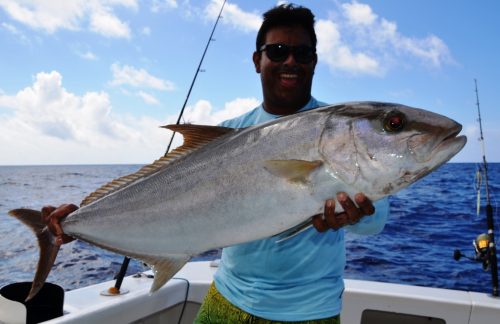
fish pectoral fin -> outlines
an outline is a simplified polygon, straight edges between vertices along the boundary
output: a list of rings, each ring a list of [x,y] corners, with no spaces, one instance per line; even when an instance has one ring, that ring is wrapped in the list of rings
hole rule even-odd
[[[10,211],[9,210],[9,215],[13,216],[29,227],[36,235],[40,249],[39,258],[37,268],[30,291],[26,299],[27,302],[34,297],[40,290],[43,286],[49,274],[54,263],[60,247],[59,245],[54,244],[55,238],[47,229],[45,225],[42,221],[41,212],[36,210],[26,209],[15,209]]]
[[[169,280],[188,262],[191,257],[188,255],[175,255],[170,257],[164,258],[142,258],[140,259],[150,265],[153,271],[154,275],[154,280],[150,290],[151,294],[156,291],[160,288]]]
[[[312,218],[309,218],[303,222],[285,231],[275,235],[273,237],[277,238],[278,239],[274,242],[277,243],[281,243],[303,232],[313,226],[312,223]]]
[[[278,177],[284,178],[289,181],[294,182],[307,183],[307,179],[312,172],[318,168],[322,166],[323,162],[318,160],[313,161],[297,160],[268,160],[264,162],[264,168],[270,173]]]

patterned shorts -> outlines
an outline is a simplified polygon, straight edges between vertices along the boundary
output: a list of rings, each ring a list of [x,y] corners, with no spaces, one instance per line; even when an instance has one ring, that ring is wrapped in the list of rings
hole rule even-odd
[[[219,293],[214,284],[212,283],[194,322],[196,324],[224,324],[229,323],[234,324],[238,323],[251,324],[277,324],[282,323],[305,324],[340,324],[340,318],[338,315],[333,317],[323,319],[294,322],[287,322],[267,320],[250,314],[240,309],[233,305]]]

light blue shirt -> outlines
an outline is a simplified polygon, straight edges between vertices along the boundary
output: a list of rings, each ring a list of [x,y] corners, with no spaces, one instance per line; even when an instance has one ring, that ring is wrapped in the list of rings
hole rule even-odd
[[[345,260],[344,229],[322,233],[317,232],[315,228],[309,229],[287,240],[277,243],[275,237],[232,246],[223,249],[220,266],[214,277],[216,287],[223,296],[236,306],[249,313],[266,319],[278,321],[301,321],[325,318],[340,314],[342,303],[342,293],[344,289],[343,276]],[[364,218],[357,224],[345,227],[349,231],[361,234],[374,234],[383,230],[389,211],[388,199],[382,199],[375,203],[376,214]],[[280,117],[266,112],[262,105],[239,117],[223,122],[221,126],[237,128],[243,128]],[[316,108],[325,104],[312,98],[300,111]]]

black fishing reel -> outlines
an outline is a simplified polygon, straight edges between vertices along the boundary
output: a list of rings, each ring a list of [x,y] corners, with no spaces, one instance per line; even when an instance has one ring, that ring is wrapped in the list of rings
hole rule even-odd
[[[458,249],[454,251],[453,258],[457,261],[464,257],[472,261],[478,262],[482,262],[483,270],[488,271],[490,267],[489,256],[490,248],[490,236],[484,233],[477,236],[476,239],[471,243],[474,247],[476,253],[474,257],[470,257],[466,255],[461,253]]]

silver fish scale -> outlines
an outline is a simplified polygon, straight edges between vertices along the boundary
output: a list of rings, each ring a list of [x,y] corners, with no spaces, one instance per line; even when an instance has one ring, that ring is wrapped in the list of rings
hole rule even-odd
[[[442,129],[456,128],[458,124],[445,117],[425,111],[392,104],[355,103],[328,107],[278,119],[261,125],[230,133],[171,164],[162,170],[131,184],[126,187],[82,208],[68,217],[63,224],[64,231],[70,235],[123,254],[162,256],[177,254],[194,255],[210,249],[263,238],[282,232],[300,223],[322,210],[325,199],[334,197],[336,192],[345,191],[351,195],[360,191],[378,198],[400,189],[416,179],[409,176],[409,183],[400,183],[399,167],[409,168],[405,175],[432,169],[448,160],[465,144],[465,139],[458,142],[436,161],[432,160],[422,167],[408,156],[407,138],[421,132],[432,132],[426,137],[441,142],[447,135]],[[310,174],[306,182],[296,182],[273,174],[263,167],[268,160],[291,160],[322,161],[323,165]],[[403,110],[409,124],[419,129],[410,129],[387,139],[388,135],[369,125],[383,125],[382,117],[396,108]],[[372,157],[376,151],[384,152],[384,156]],[[392,155],[405,157],[386,161]],[[351,180],[348,186],[343,179]]]
[[[264,161],[286,159],[319,160],[318,143],[326,114],[310,114],[241,131],[206,146],[159,172],[82,208],[67,218],[63,225],[65,232],[76,237],[119,250],[160,255],[179,253],[194,254],[213,248],[266,237],[288,229],[304,220],[304,215],[311,216],[322,206],[323,196],[316,198],[310,196],[313,191],[304,184],[291,184],[284,179],[277,178],[263,169]],[[258,237],[247,228],[258,228]],[[116,231],[117,222],[124,223],[126,227],[120,224],[120,232]],[[277,217],[257,217],[266,214],[272,214]],[[302,127],[298,125],[311,125],[314,127]],[[215,237],[210,233],[218,233]],[[126,243],[122,243],[125,235]]]

